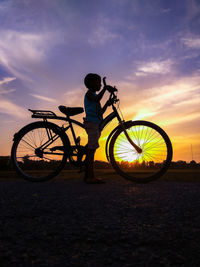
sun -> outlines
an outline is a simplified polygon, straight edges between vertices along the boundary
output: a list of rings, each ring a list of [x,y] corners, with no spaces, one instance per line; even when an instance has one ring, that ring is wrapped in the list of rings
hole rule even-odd
[[[138,153],[135,149],[129,142],[126,137],[124,133],[122,132],[116,140],[114,148],[114,153],[115,157],[118,162],[126,162],[130,163],[139,162],[140,164],[145,162],[146,163],[152,162],[156,163],[160,163],[166,160],[167,150],[165,142],[163,140],[160,135],[158,135],[156,131],[152,129],[150,130],[146,127],[135,126],[134,129],[127,130],[129,136],[134,143],[142,149],[142,153]]]
[[[130,144],[128,140],[123,140],[123,141],[116,143],[115,148],[115,152],[117,152],[117,155],[116,160],[120,162],[121,161],[131,162],[138,161],[142,158],[142,154],[137,153],[137,152],[134,147]],[[135,143],[138,145],[136,142]]]

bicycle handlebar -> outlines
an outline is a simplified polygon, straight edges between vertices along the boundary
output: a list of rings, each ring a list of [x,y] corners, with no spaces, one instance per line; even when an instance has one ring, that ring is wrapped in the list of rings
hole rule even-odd
[[[118,90],[114,85],[114,87],[106,84],[106,77],[103,77],[103,83],[105,88],[107,85],[107,89],[110,93],[114,94],[113,93],[118,91]],[[109,90],[110,88],[110,92]]]
[[[105,87],[106,85],[106,77],[103,77],[103,83]]]
[[[117,102],[120,100],[116,98],[118,97],[116,96],[115,91],[116,91],[117,92],[118,91],[117,88],[114,87],[114,89],[116,90],[112,92],[110,92],[110,96],[109,99],[113,99],[115,104]],[[106,77],[103,77],[103,81],[104,87],[107,86],[106,81]]]

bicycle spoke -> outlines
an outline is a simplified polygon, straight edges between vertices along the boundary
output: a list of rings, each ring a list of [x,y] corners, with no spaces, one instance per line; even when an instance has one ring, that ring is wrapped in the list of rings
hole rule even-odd
[[[35,147],[34,147],[30,144],[24,140],[22,138],[23,143],[24,142],[29,146],[35,150]]]
[[[141,122],[141,124],[133,122],[131,126],[127,129],[127,132],[132,141],[142,149],[142,153],[138,153],[132,146],[128,141],[124,134],[123,130],[119,131],[115,135],[111,141],[110,158],[111,162],[116,170],[123,176],[128,179],[136,181],[148,181],[156,178],[159,174],[165,171],[171,159],[168,156],[168,147],[169,143],[167,143],[164,136],[163,138],[162,130],[159,130],[159,127],[155,126],[151,123],[147,122]]]
[[[56,174],[64,163],[64,160],[66,153],[65,151],[59,152],[55,152],[51,151],[51,147],[65,147],[63,140],[60,135],[56,128],[46,128],[47,124],[39,123],[34,123],[31,129],[27,129],[24,133],[18,142],[16,147],[15,158],[16,159],[15,164],[17,164],[17,168],[19,171],[26,179],[37,180],[37,181],[50,179],[52,177]]]
[[[34,153],[33,155],[29,155],[28,157],[30,158],[31,157],[35,157]],[[24,158],[24,156],[22,157],[17,156],[19,157],[16,158],[21,159],[19,158]]]

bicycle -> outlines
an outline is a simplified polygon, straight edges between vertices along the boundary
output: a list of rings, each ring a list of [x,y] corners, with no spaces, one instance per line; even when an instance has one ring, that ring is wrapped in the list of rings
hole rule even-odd
[[[31,123],[25,126],[14,135],[11,156],[12,161],[18,173],[25,179],[29,181],[46,181],[51,179],[57,175],[64,167],[66,162],[81,169],[84,164],[87,151],[87,145],[82,145],[80,136],[77,137],[74,128],[75,125],[84,129],[84,124],[70,117],[80,114],[84,111],[82,107],[72,107],[58,106],[59,109],[66,117],[57,116],[54,112],[46,110],[28,110],[32,112],[32,118],[38,118],[44,120]],[[118,174],[127,179],[139,183],[146,183],[157,179],[163,175],[168,169],[172,159],[173,151],[171,142],[167,134],[158,126],[151,122],[141,120],[135,121],[125,121],[118,112],[116,105],[119,101],[117,91],[110,93],[112,111],[109,115],[105,117],[100,125],[101,132],[108,123],[117,118],[119,125],[112,130],[107,139],[105,149],[107,159]],[[60,126],[47,120],[57,120],[64,121],[68,124]],[[72,145],[67,134],[69,129],[71,130],[72,140]],[[103,79],[104,86],[106,86],[105,76]]]

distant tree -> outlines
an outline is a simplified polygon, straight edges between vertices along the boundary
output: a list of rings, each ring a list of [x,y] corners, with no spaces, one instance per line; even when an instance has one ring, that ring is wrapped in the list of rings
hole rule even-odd
[[[197,165],[196,161],[192,160],[192,162],[191,160],[189,164],[190,168],[197,168],[198,165]]]
[[[135,168],[139,168],[140,166],[140,164],[138,160],[135,160],[134,162],[134,166]]]
[[[129,162],[127,161],[121,161],[120,165],[121,165],[122,168],[129,168]]]
[[[0,156],[0,170],[7,170],[11,169],[11,165],[10,158],[9,156]]]
[[[145,168],[146,168],[146,161],[145,163],[144,159],[140,165],[140,167]]]
[[[154,161],[149,161],[148,164],[149,167],[152,168],[155,166]]]

